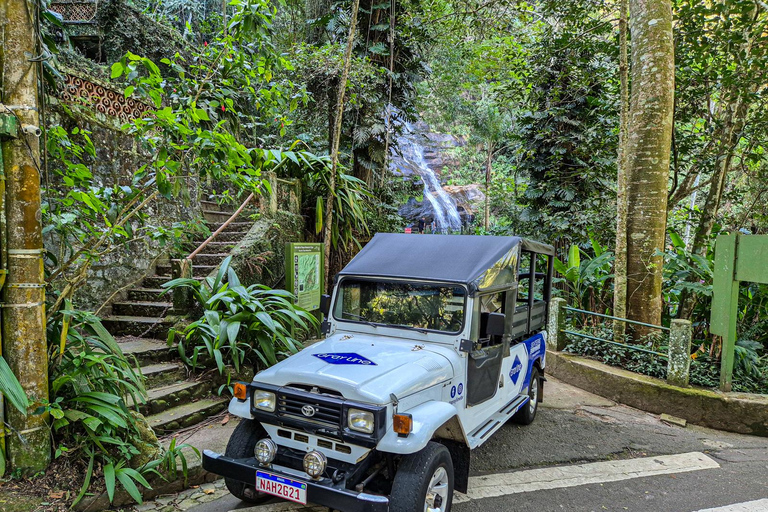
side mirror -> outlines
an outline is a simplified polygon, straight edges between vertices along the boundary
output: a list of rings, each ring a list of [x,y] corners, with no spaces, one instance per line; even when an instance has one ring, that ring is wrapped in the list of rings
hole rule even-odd
[[[486,313],[487,317],[483,323],[485,324],[485,335],[489,337],[494,336],[503,336],[505,333],[505,315],[502,313]]]
[[[331,295],[321,295],[320,304],[320,311],[326,318],[329,314],[331,303]]]

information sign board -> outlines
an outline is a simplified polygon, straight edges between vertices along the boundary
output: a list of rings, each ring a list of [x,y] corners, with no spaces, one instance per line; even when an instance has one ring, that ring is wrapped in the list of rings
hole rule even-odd
[[[309,311],[319,310],[321,296],[323,292],[324,268],[324,249],[323,244],[315,243],[286,243],[286,288],[297,297],[296,305]]]

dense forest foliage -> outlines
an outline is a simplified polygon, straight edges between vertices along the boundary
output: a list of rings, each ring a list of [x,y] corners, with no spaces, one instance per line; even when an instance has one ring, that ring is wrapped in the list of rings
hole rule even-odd
[[[419,120],[427,123],[431,131],[451,135],[457,143],[447,150],[442,185],[480,185],[487,203],[477,211],[476,232],[497,235],[519,234],[556,245],[560,256],[560,292],[575,306],[659,324],[674,318],[692,319],[701,361],[718,362],[720,341],[709,333],[715,236],[727,232],[759,234],[768,232],[765,95],[766,9],[752,0],[706,3],[678,0],[672,4],[674,83],[673,125],[665,209],[651,212],[667,236],[645,252],[646,263],[632,260],[657,282],[658,305],[651,312],[637,311],[642,304],[616,304],[614,254],[626,255],[617,238],[622,109],[622,89],[622,1],[583,0],[567,3],[548,1],[390,2],[360,1],[353,40],[349,41],[352,2],[237,0],[225,6],[217,2],[133,1],[132,9],[164,26],[174,37],[142,54],[124,41],[113,46],[130,50],[127,55],[108,54],[102,70],[131,93],[163,107],[157,117],[129,127],[158,158],[137,173],[156,179],[160,193],[170,198],[184,193],[186,172],[261,192],[260,172],[271,170],[303,182],[302,204],[308,240],[329,240],[331,273],[339,269],[374,232],[401,230],[413,221],[399,216],[397,210],[411,198],[425,199],[421,180],[393,176],[390,159],[403,151],[397,138]],[[768,290],[762,285],[743,286],[738,355],[742,389],[765,389],[765,360]],[[347,63],[350,71],[344,84],[338,173],[331,167],[340,84]],[[64,174],[81,167],[66,155],[68,137],[53,132],[58,158],[70,163]],[[646,223],[647,205],[629,203],[627,219]],[[58,230],[73,229],[66,208],[52,215]],[[57,200],[68,206],[88,192],[77,190]],[[62,62],[78,61],[77,48],[59,53]],[[136,201],[132,193],[118,191],[110,200]],[[628,91],[639,76],[625,68]],[[712,386],[717,383],[709,377],[697,383]],[[173,232],[155,236],[173,239]]]
[[[300,182],[303,239],[328,245],[330,274],[339,270],[375,232],[401,232],[415,221],[398,213],[409,200],[426,201],[422,180],[393,173],[392,161],[406,151],[397,141],[417,123],[423,132],[450,136],[439,178],[447,186],[474,185],[485,193],[484,204],[477,206],[474,233],[485,235],[521,235],[556,246],[557,292],[574,307],[666,326],[675,318],[692,320],[694,333],[692,384],[717,388],[722,341],[709,331],[716,236],[723,233],[768,234],[768,92],[765,81],[768,46],[768,8],[757,0],[674,0],[671,5],[670,79],[660,85],[672,99],[669,162],[662,170],[661,208],[648,209],[633,161],[622,160],[633,149],[621,127],[637,119],[621,115],[640,101],[641,81],[659,70],[640,70],[642,32],[626,17],[624,0],[388,0],[108,0],[101,3],[96,20],[102,35],[96,47],[68,34],[62,19],[46,4],[41,11],[42,69],[49,94],[62,86],[66,69],[78,69],[144,104],[153,113],[130,120],[121,129],[144,158],[128,177],[110,181],[94,173],[98,143],[65,107],[47,125],[42,221],[46,243],[47,322],[51,361],[51,400],[38,406],[53,417],[57,458],[72,455],[74,465],[88,476],[76,498],[85,496],[92,475],[103,477],[111,499],[118,483],[135,497],[150,475],[175,466],[182,450],[174,446],[145,460],[140,427],[121,397],[145,393],[140,375],[123,357],[93,311],[81,311],[79,291],[94,277],[93,264],[134,243],[160,244],[175,257],[202,228],[200,219],[182,218],[170,225],[158,223],[151,207],[156,201],[187,205],[211,190],[221,200],[239,204],[244,192],[267,197],[271,192],[267,174]],[[296,349],[295,333],[274,324],[274,318],[314,331],[316,319],[291,304],[283,293],[253,285],[239,297],[229,296],[222,279],[240,283],[236,273],[225,267],[210,290],[191,281],[171,286],[193,288],[209,309],[188,333],[200,337],[193,356],[207,352],[222,375],[253,359],[266,366]],[[768,285],[747,284],[741,288],[734,390],[768,393]],[[574,339],[567,349],[661,378],[666,374],[665,362],[606,344]],[[661,350],[666,342],[659,336],[629,332],[576,315],[572,328]],[[238,342],[215,349],[230,322],[260,307],[266,312]],[[646,247],[642,262],[631,251],[646,215],[663,238]],[[639,311],[632,289],[656,281],[657,308]],[[631,67],[622,66],[626,44],[633,48]],[[238,299],[238,311],[210,313]],[[617,292],[620,275],[631,293]],[[621,221],[624,196],[627,220]]]

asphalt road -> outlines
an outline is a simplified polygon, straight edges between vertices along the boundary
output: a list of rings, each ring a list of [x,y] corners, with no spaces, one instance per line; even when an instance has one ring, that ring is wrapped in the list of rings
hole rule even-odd
[[[749,502],[745,505],[721,509],[725,511],[768,511],[768,439],[722,432],[691,426],[684,428],[663,423],[658,417],[619,405],[550,379],[547,385],[544,404],[532,426],[506,425],[472,455],[471,473],[476,489],[470,484],[469,496],[457,496],[453,512],[584,511],[691,512]],[[249,508],[229,495],[189,510],[193,512],[227,512],[235,509],[244,512],[269,512],[287,509],[277,504]],[[641,474],[645,464],[668,472],[664,474]],[[680,460],[679,466],[664,470],[665,456]],[[690,458],[703,461],[705,466],[689,465]],[[568,471],[579,474],[568,480]],[[484,492],[498,495],[486,498]]]

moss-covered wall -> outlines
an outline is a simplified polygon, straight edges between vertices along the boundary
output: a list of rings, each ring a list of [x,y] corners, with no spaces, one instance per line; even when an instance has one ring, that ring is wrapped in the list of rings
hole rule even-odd
[[[49,125],[58,124],[70,130],[76,126],[90,131],[97,157],[88,162],[96,182],[106,185],[117,183],[129,184],[134,173],[146,160],[147,155],[141,153],[134,139],[121,131],[115,119],[83,107],[58,104],[55,98],[51,98],[51,108],[48,112]],[[140,223],[133,222],[134,233],[144,235],[137,240],[101,257],[91,268],[87,282],[74,296],[76,308],[95,309],[111,298],[119,298],[122,291],[140,282],[145,275],[152,273],[155,264],[165,258],[168,250],[146,232],[142,233]],[[171,201],[161,198],[147,205],[145,211],[149,220],[146,225],[169,227],[179,221],[187,221],[203,218],[199,202],[195,200],[197,193],[197,184],[195,180],[189,180],[191,201],[185,202],[181,198]],[[45,237],[46,248],[58,257],[61,245],[56,236],[50,232]],[[64,186],[56,181],[55,173],[51,173],[51,186]],[[52,168],[58,164],[52,161],[48,164]]]
[[[97,23],[102,35],[101,46],[108,64],[118,60],[128,51],[147,57],[159,64],[161,59],[171,57],[178,51],[183,55],[187,56],[187,44],[176,29],[168,25],[160,23],[146,15],[123,0],[106,0],[100,4],[97,14]]]
[[[245,237],[235,248],[232,252],[233,256],[232,265],[240,278],[245,284],[259,283],[276,288],[284,287],[284,271],[285,243],[290,242],[299,242],[303,240],[303,219],[297,214],[279,210],[276,214],[265,216],[256,222]]]

